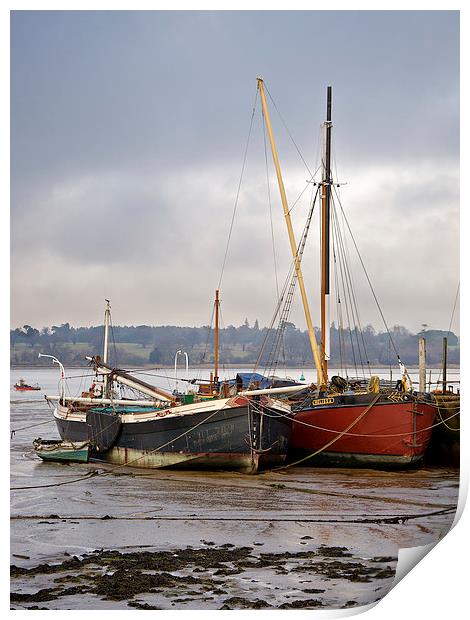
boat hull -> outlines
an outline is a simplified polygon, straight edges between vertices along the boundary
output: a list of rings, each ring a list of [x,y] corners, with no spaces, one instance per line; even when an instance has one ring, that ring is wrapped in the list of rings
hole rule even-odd
[[[395,392],[389,395],[381,395],[378,401],[374,403],[377,394],[371,393],[325,398],[326,403],[304,408],[294,413],[290,455],[293,460],[313,455],[302,464],[311,465],[393,468],[408,467],[420,463],[428,446],[436,413],[435,407],[430,403],[415,400],[411,396]]]
[[[159,412],[121,416],[120,432],[108,450],[92,450],[90,458],[114,464],[148,468],[223,469],[233,469],[251,473],[285,463],[291,433],[292,419],[284,410],[279,411],[274,408],[249,407],[246,399],[239,399],[242,404],[217,410],[214,406],[190,415],[158,417]],[[86,413],[72,413],[64,406],[58,405],[55,414],[56,424],[61,438],[68,441],[84,441],[91,437]]]
[[[426,459],[426,463],[443,466],[460,467],[460,394],[433,394],[433,400],[436,405],[436,422],[440,424],[434,429]]]
[[[89,459],[89,446],[88,441],[81,442],[77,444],[63,441],[62,442],[50,441],[38,439],[34,443],[35,452],[43,461],[60,462],[79,462],[86,463]]]

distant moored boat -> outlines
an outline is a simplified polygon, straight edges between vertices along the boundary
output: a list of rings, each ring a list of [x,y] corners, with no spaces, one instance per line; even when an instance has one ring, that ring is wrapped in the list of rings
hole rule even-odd
[[[19,379],[14,385],[15,390],[20,391],[37,391],[41,390],[41,388],[37,383],[33,385],[30,385],[26,383],[23,379]]]

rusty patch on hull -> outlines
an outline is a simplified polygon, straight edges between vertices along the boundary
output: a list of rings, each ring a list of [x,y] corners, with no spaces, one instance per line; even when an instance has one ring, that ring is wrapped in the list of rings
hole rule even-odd
[[[254,453],[253,457],[249,454],[237,453],[192,453],[154,452],[147,452],[136,449],[115,447],[107,452],[93,458],[92,460],[107,462],[116,465],[123,465],[141,468],[151,468],[218,469],[232,469],[248,473],[257,473],[261,456]],[[276,458],[276,462],[280,461]]]
[[[283,414],[279,415],[274,409],[266,408],[253,410],[245,405],[227,410],[216,411],[214,415],[207,412],[191,416],[147,420],[136,423],[123,423],[114,444],[106,450],[94,450],[90,459],[126,466],[149,468],[224,469],[253,473],[284,463],[287,453],[293,419]],[[86,424],[79,420],[64,419],[56,415],[57,427],[62,438],[76,441],[87,432]]]

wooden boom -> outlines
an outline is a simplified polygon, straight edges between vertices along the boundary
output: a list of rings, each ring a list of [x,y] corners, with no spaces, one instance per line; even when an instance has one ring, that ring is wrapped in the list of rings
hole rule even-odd
[[[308,300],[297,250],[297,245],[291,219],[277,152],[268,109],[264,89],[264,84],[262,79],[258,77],[258,85],[260,92],[262,107],[270,142],[273,160],[276,171],[278,183],[285,219],[287,226],[289,239],[304,310],[311,347],[317,372],[317,382],[319,387],[325,385],[325,379],[318,346],[314,332]]]
[[[98,357],[87,357],[86,359],[94,363],[96,372],[103,375],[108,378],[122,384],[135,389],[154,398],[163,399],[174,403],[176,399],[172,394],[134,377],[122,370],[113,368],[105,363]]]

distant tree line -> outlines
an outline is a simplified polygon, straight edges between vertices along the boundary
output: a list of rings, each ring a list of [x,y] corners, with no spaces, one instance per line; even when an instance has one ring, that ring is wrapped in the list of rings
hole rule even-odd
[[[369,364],[373,366],[385,366],[396,363],[396,350],[405,364],[418,364],[418,338],[425,335],[427,344],[427,361],[431,366],[442,362],[443,337],[448,336],[448,363],[459,364],[460,358],[459,340],[455,334],[440,330],[428,330],[414,335],[403,326],[396,326],[389,332],[377,332],[370,324],[361,330],[340,330],[333,324],[331,328],[331,366],[359,366]],[[176,350],[187,351],[191,365],[210,364],[214,359],[214,330],[207,326],[198,327],[154,326],[141,325],[137,326],[113,326],[110,335],[110,362],[117,366],[146,365],[173,365]],[[68,322],[58,326],[47,327],[40,330],[28,325],[10,331],[11,349],[10,364],[45,364],[37,358],[39,352],[55,355],[65,364],[82,365],[86,355],[102,354],[103,344],[103,326],[73,327]],[[260,328],[257,320],[251,327],[247,319],[239,328],[231,325],[220,330],[220,361],[226,365],[251,365],[255,363],[268,333],[267,328]],[[301,330],[291,323],[287,322],[279,351],[279,364],[290,366],[307,366],[312,363],[312,355],[307,332]],[[268,339],[261,362],[265,364],[271,347]]]

